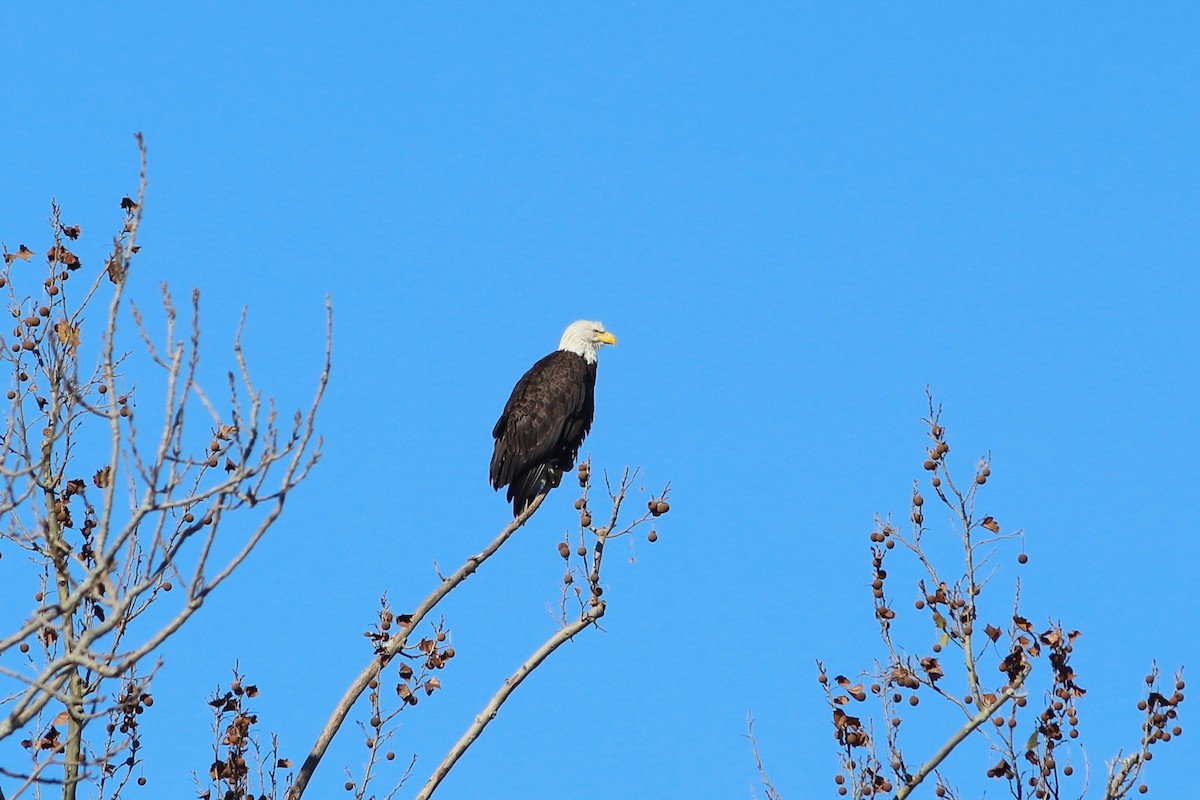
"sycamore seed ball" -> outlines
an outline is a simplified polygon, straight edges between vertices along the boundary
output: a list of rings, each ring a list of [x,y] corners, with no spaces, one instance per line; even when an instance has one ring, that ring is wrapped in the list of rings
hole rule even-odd
[[[569,558],[570,551],[569,546],[564,542],[560,542],[558,545],[558,551],[561,557],[565,558]]]
[[[649,532],[647,537],[648,541],[652,543],[657,541],[658,535],[656,531],[652,529]]]

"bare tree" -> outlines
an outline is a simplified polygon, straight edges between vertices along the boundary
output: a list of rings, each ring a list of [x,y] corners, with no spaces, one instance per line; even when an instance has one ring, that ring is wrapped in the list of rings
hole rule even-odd
[[[950,514],[962,561],[948,566],[934,555],[937,533],[926,527],[925,497],[920,482],[914,482],[908,535],[890,521],[878,520],[870,536],[874,614],[883,649],[881,661],[854,678],[830,674],[818,660],[818,678],[829,704],[841,768],[835,778],[838,795],[864,799],[880,795],[904,799],[929,780],[937,797],[959,797],[952,781],[939,770],[950,754],[971,741],[991,749],[994,760],[985,777],[1004,782],[1014,799],[1086,796],[1090,771],[1077,728],[1085,691],[1071,661],[1079,632],[1054,621],[1035,625],[1021,608],[1020,581],[1011,596],[993,602],[1002,553],[1015,547],[1018,566],[1027,565],[1022,531],[1004,532],[998,520],[977,510],[981,492],[991,476],[990,457],[980,458],[967,484],[955,480],[948,466],[949,446],[938,408],[929,397],[930,415],[925,421],[930,439],[923,465],[934,502]],[[1135,749],[1108,761],[1106,778],[1099,785],[1100,797],[1112,800],[1147,790],[1141,778],[1154,746],[1181,734],[1177,711],[1184,698],[1182,673],[1165,681],[1154,666],[1145,678],[1144,697],[1137,705],[1143,721]],[[889,570],[884,566],[895,549],[908,556],[915,570],[915,611],[926,618],[933,645],[907,646],[895,638],[896,605],[888,592]],[[915,708],[925,699],[944,704],[960,719],[932,752],[914,753],[910,729],[930,734]],[[768,784],[768,796],[779,797]]]
[[[539,509],[546,496],[542,494],[479,553],[470,557],[450,576],[439,575],[440,583],[411,613],[395,615],[385,601],[376,629],[367,633],[375,643],[374,655],[358,677],[351,683],[318,737],[287,795],[290,800],[301,798],[333,739],[364,692],[368,692],[372,715],[363,731],[371,757],[360,780],[349,779],[344,786],[360,800],[366,797],[380,743],[391,738],[393,731],[386,726],[399,712],[440,688],[440,681],[431,672],[443,668],[456,653],[448,643],[443,621],[432,624],[430,633],[412,644],[413,631],[434,613],[442,601],[500,549]],[[620,524],[622,508],[639,482],[639,471],[626,468],[615,486],[604,476],[608,507],[602,524],[595,524],[590,498],[592,482],[591,462],[582,461],[577,470],[581,494],[574,504],[579,513],[579,528],[573,545],[569,537],[557,546],[568,567],[563,577],[558,629],[529,655],[504,682],[434,770],[416,797],[429,798],[522,682],[558,648],[589,627],[596,626],[606,611],[602,573],[605,547],[609,540],[632,535],[636,530],[669,511],[669,485],[647,502],[647,510],[631,522]],[[389,665],[396,669],[395,693],[400,706],[386,713],[381,711],[380,684]],[[646,536],[651,543],[659,537],[653,527]],[[411,761],[400,782],[407,778],[412,768]]]
[[[1,284],[9,293],[14,333],[0,342],[0,354],[13,374],[0,468],[0,556],[19,554],[34,565],[33,606],[22,618],[1,620],[0,656],[18,654],[0,663],[0,742],[19,736],[27,765],[0,767],[11,798],[56,787],[70,800],[84,787],[100,799],[118,798],[129,782],[144,783],[140,717],[152,704],[156,654],[245,559],[280,515],[286,499],[316,465],[321,445],[313,426],[330,372],[329,330],[315,396],[308,408],[284,423],[252,382],[238,330],[226,395],[219,398],[200,385],[199,294],[182,321],[171,293],[161,288],[165,335],[157,336],[124,291],[133,277],[146,187],[144,146],[138,137],[143,163],[138,193],[122,200],[122,224],[103,268],[89,271],[67,245],[82,234],[53,207],[46,274],[35,277],[34,250],[5,251]],[[542,506],[544,494],[482,549],[438,583],[411,612],[395,612],[385,592],[367,639],[366,665],[334,708],[306,759],[297,767],[281,754],[277,735],[264,742],[254,702],[261,692],[238,670],[206,700],[213,715],[213,760],[193,776],[200,798],[301,798],[331,744],[357,706],[364,712],[358,726],[369,755],[360,775],[348,772],[345,787],[358,800],[369,798],[380,781],[390,782],[389,798],[410,778],[416,756],[394,763],[397,715],[442,688],[437,674],[455,657],[446,622],[436,615],[444,599],[493,556]],[[644,490],[637,470],[626,469],[615,484],[603,476],[607,498],[593,523],[591,463],[579,464],[578,532],[557,545],[567,567],[562,582],[558,628],[519,664],[432,772],[418,796],[429,798],[519,685],[558,648],[605,616],[603,565],[606,542],[632,533],[669,511],[666,486],[631,523],[620,522],[631,492]],[[102,327],[83,329],[98,307],[104,307]],[[132,320],[133,351],[122,346],[125,321]],[[162,405],[161,417],[137,401],[149,395]]]
[[[0,354],[11,377],[0,454],[0,554],[8,565],[3,579],[12,588],[31,562],[36,585],[32,607],[18,618],[7,607],[0,644],[0,743],[18,736],[27,758],[23,768],[8,760],[0,774],[10,779],[10,799],[34,786],[58,785],[68,800],[86,783],[102,798],[116,797],[130,780],[142,780],[138,716],[152,703],[156,653],[245,559],[279,517],[288,495],[306,478],[320,455],[313,422],[329,376],[329,340],[310,406],[283,421],[252,381],[238,332],[227,386],[215,395],[201,386],[198,374],[200,350],[199,295],[194,291],[182,320],[170,291],[161,288],[165,334],[154,335],[124,291],[137,272],[138,236],[147,185],[145,147],[138,136],[142,167],[137,196],[123,198],[121,226],[103,266],[89,269],[70,248],[83,232],[64,222],[57,205],[51,210],[52,240],[40,275],[33,249],[5,250],[0,286],[7,290],[12,326],[0,340]],[[125,351],[121,331],[131,318],[140,350]],[[151,386],[163,408],[140,407],[137,398]]]

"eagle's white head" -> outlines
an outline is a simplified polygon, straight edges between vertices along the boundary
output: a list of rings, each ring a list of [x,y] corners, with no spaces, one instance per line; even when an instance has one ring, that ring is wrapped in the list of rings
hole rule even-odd
[[[583,357],[588,364],[597,363],[599,348],[605,344],[615,345],[617,341],[615,336],[607,331],[601,321],[579,320],[569,325],[564,332],[558,350],[572,352]]]

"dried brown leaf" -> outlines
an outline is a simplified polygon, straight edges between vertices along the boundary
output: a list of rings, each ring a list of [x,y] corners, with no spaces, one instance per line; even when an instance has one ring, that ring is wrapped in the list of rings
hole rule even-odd
[[[47,260],[52,264],[57,263],[62,265],[73,271],[79,269],[82,265],[78,257],[61,244],[56,244],[51,246],[47,253]]]
[[[68,319],[63,319],[55,324],[55,330],[60,342],[67,347],[68,351],[74,356],[80,343],[80,324],[72,325]]]
[[[103,489],[108,487],[110,483],[112,470],[111,466],[106,466],[94,473],[93,482],[96,487]]]
[[[5,253],[5,264],[11,264],[15,259],[30,260],[34,254],[32,250],[22,243],[15,253]]]

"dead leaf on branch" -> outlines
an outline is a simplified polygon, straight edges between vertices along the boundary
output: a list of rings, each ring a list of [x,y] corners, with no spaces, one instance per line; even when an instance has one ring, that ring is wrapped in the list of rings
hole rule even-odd
[[[47,253],[47,261],[52,264],[57,263],[67,267],[68,270],[78,270],[82,265],[80,259],[65,247],[59,244],[51,245],[51,247]]]
[[[114,284],[119,284],[123,282],[127,272],[127,268],[119,256],[114,256],[106,263],[106,272],[110,280]]]
[[[994,533],[999,534],[1001,529],[999,525],[992,516],[986,516],[980,523],[983,527]]]
[[[998,666],[998,669],[1006,674],[1010,682],[1015,681],[1023,671],[1028,663],[1023,650],[1016,648],[1009,655],[1004,658]]]
[[[81,234],[81,226],[77,225],[69,226],[60,224],[60,230],[64,235],[73,240],[78,239]]]
[[[17,259],[29,261],[34,254],[32,250],[22,243],[15,253],[5,253],[5,263],[10,264]]]
[[[72,325],[67,319],[61,319],[55,326],[55,330],[61,343],[66,346],[71,355],[74,356],[80,343],[80,324]]]
[[[107,488],[110,483],[112,470],[111,466],[106,466],[94,473],[93,482],[96,487],[102,489]]]

